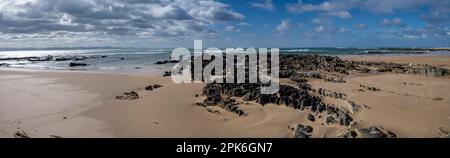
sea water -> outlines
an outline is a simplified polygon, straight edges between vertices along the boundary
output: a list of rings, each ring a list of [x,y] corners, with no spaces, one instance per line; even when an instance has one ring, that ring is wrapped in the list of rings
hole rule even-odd
[[[35,50],[0,50],[0,64],[4,64],[1,68],[29,69],[36,70],[79,70],[125,72],[132,71],[161,71],[168,68],[174,65],[169,63],[170,64],[159,65],[155,64],[157,61],[168,60],[173,49],[167,48],[162,49],[148,48],[124,48],[92,49],[75,49],[47,50],[43,49]],[[329,55],[350,55],[381,54],[423,54],[427,53],[438,54],[449,54],[449,51],[431,51],[397,49],[393,50],[389,49],[370,48],[280,48],[280,54],[306,54]],[[103,58],[95,58],[78,61],[39,61],[17,60],[5,60],[10,58],[31,57],[44,57],[47,56],[107,56]],[[71,67],[68,65],[72,62],[77,62],[89,64],[89,66],[83,67]]]

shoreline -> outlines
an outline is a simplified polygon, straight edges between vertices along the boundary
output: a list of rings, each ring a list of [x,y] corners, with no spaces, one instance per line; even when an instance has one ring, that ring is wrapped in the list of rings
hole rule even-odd
[[[292,137],[292,132],[290,128],[299,123],[305,123],[314,127],[313,137],[331,137],[344,128],[337,126],[324,127],[318,122],[310,124],[306,118],[307,113],[286,107],[273,105],[261,106],[253,102],[239,101],[241,108],[248,113],[248,117],[242,117],[217,107],[205,108],[193,105],[206,97],[201,95],[204,84],[173,84],[169,78],[160,77],[160,74],[121,74],[85,71],[28,71],[6,70],[0,69],[1,99],[5,102],[1,106],[0,137],[14,137],[14,132],[24,132],[31,137],[186,137],[267,137],[271,138],[286,137]],[[309,81],[313,88],[322,88],[344,93],[351,99],[370,108],[358,114],[355,118],[363,125],[379,125],[397,134],[397,137],[438,137],[440,128],[450,129],[450,84],[447,78],[436,78],[417,75],[399,74],[371,74],[360,76],[350,76],[346,78],[347,83],[337,84],[320,80],[313,80]],[[404,59],[394,58],[395,62],[428,64],[435,65],[450,64],[450,55],[444,61],[441,56],[435,56],[425,60],[419,60],[413,56],[409,55]],[[139,95],[139,99],[133,100],[118,100],[114,98],[122,93],[136,91]],[[361,84],[380,87],[382,91],[378,92],[359,92],[357,87]],[[343,59],[368,60],[377,61],[385,58],[358,55],[350,57],[342,57]],[[147,92],[144,87],[155,84],[163,87]],[[334,99],[325,99],[326,102],[344,105],[341,101]],[[443,100],[434,101],[435,97]],[[441,59],[436,62],[430,59]],[[31,104],[34,109],[29,110]]]

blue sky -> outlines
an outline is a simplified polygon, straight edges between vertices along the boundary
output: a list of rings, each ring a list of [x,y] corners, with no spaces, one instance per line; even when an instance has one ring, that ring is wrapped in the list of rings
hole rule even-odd
[[[146,47],[192,47],[194,39],[202,39],[206,47],[450,47],[450,1],[444,0],[314,0],[251,0],[247,1],[229,0],[208,1],[208,0],[83,0],[76,1],[70,0],[1,0],[0,5],[0,47],[66,47],[89,46]]]

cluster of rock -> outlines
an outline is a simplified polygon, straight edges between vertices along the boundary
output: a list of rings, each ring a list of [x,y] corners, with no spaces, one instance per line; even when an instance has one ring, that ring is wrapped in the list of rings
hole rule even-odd
[[[354,65],[350,64],[346,61],[342,60],[338,57],[329,56],[309,55],[281,55],[280,58],[280,72],[290,71],[291,70],[307,72],[308,71],[319,71],[317,70],[328,72],[335,72],[343,74],[348,74],[348,70],[350,70],[355,69]]]
[[[326,113],[327,116],[324,121],[330,124],[336,124],[345,126],[349,126],[353,120],[350,114],[347,110],[337,107],[333,105],[329,105],[323,102],[321,97],[314,95],[310,86],[310,85],[304,82],[300,82],[296,87],[288,85],[280,85],[278,93],[272,94],[260,94],[260,88],[262,84],[255,83],[235,84],[227,84],[209,83],[204,88],[204,94],[208,97],[201,105],[209,104],[214,105],[222,101],[221,94],[230,97],[238,97],[245,101],[254,101],[262,105],[271,104],[284,105],[295,109],[304,110],[308,110],[313,113]]]
[[[346,94],[340,93],[333,91],[325,89],[319,88],[318,90],[318,94],[325,97],[330,97],[336,99],[341,99],[345,100],[346,98]]]
[[[140,97],[138,93],[139,92],[133,91],[129,91],[131,92],[126,92],[122,94],[124,95],[116,96],[115,99],[120,100],[132,100],[139,99]],[[152,85],[151,85],[144,87],[145,91],[152,91],[162,87],[162,85],[156,84]]]
[[[360,69],[365,69],[369,71],[367,67],[369,67],[379,72],[390,72],[394,73],[411,74],[424,75],[434,77],[440,77],[449,76],[450,74],[450,70],[444,68],[432,66],[430,65],[418,65],[414,66],[410,64],[389,63],[385,62],[379,62],[357,61],[350,61],[347,63],[354,65]]]
[[[85,56],[55,56],[47,55],[49,56],[35,57],[22,57],[4,58],[0,58],[0,61],[23,61],[38,62],[57,61],[55,62],[70,61],[81,61],[89,59],[100,58],[104,58],[108,57],[104,55],[100,56],[99,55]],[[75,67],[84,66],[88,66],[89,64],[77,62],[71,62],[69,65],[69,67]],[[4,66],[8,67],[10,65],[5,63],[4,64],[0,64],[0,66]]]
[[[203,94],[207,97],[206,98],[202,103],[197,103],[197,105],[205,107],[212,106],[219,106],[224,109],[231,112],[238,114],[240,116],[245,116],[247,115],[243,110],[239,108],[238,104],[235,99],[233,99],[230,97],[222,97],[222,89],[221,85],[217,84],[207,84],[203,90]]]
[[[368,85],[360,85],[360,89],[361,87],[364,92],[364,90],[375,91],[381,91],[381,89],[376,87],[366,86]]]
[[[279,76],[282,78],[290,78],[295,80],[299,78],[309,79],[307,78],[322,79],[329,82],[340,83],[344,83],[342,76],[348,75],[350,71],[354,70],[361,73],[368,73],[372,71],[381,72],[386,72],[408,74],[413,74],[424,75],[434,77],[450,76],[450,70],[444,68],[427,65],[417,65],[393,63],[381,62],[355,61],[346,61],[342,60],[338,57],[314,55],[280,55],[280,72]]]
[[[153,84],[155,85],[150,85],[146,87],[145,88],[146,91],[152,91],[156,89],[163,87],[162,86],[158,84]]]
[[[116,99],[121,100],[132,100],[139,99],[139,96],[137,92],[136,91],[132,91],[130,92],[126,92],[122,94],[124,95],[116,96]]]
[[[298,124],[296,128],[295,127],[294,136],[296,138],[308,138],[310,137],[312,132],[313,132],[313,128],[310,126],[306,125]]]
[[[348,138],[396,138],[396,134],[395,134],[392,132],[381,127],[375,127],[375,126],[363,128],[356,125],[345,130],[343,135],[339,137]]]

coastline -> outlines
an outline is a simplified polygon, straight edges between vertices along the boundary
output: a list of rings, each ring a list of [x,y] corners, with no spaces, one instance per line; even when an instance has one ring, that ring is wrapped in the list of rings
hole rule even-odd
[[[204,84],[173,84],[170,79],[161,77],[157,74],[118,74],[91,72],[69,71],[20,71],[10,70],[0,70],[1,90],[2,102],[0,116],[0,137],[14,137],[15,132],[24,132],[31,137],[190,137],[292,137],[292,132],[290,128],[299,123],[305,123],[307,113],[293,109],[274,105],[260,106],[253,102],[242,102],[239,106],[248,113],[248,117],[240,117],[235,114],[216,107],[211,107],[211,111],[218,111],[214,114],[205,109],[194,104],[206,98],[201,95]],[[357,119],[361,124],[380,125],[396,133],[398,137],[438,137],[440,128],[450,129],[450,85],[449,78],[437,78],[405,74],[370,74],[361,76],[350,76],[346,78],[347,83],[337,84],[315,79],[308,82],[315,88],[322,88],[344,93],[354,101],[370,107],[358,114]],[[379,61],[418,64],[427,64],[436,66],[449,67],[450,63],[450,56],[434,55],[425,56],[409,55],[393,56],[379,55],[353,56],[338,56],[346,60],[365,61]],[[315,128],[312,137],[331,137],[344,129],[338,126],[323,127],[319,122],[307,123]],[[114,97],[130,91],[136,91],[141,98],[134,100],[118,100]],[[358,87],[361,83],[382,88],[382,92],[359,92]],[[163,87],[147,92],[144,87],[155,84]],[[341,104],[338,100],[326,98],[326,102]],[[443,100],[434,101],[435,97]]]

